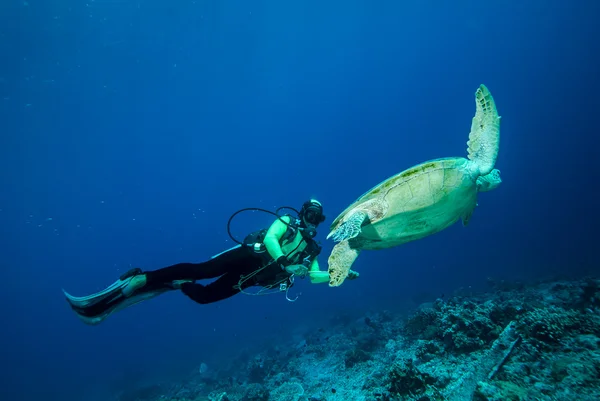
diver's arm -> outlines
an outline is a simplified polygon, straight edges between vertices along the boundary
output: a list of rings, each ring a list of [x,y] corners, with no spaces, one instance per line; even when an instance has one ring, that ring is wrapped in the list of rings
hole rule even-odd
[[[320,270],[318,261],[315,257],[312,262],[310,266],[309,273],[310,280],[312,284],[317,284],[329,282],[329,275],[328,271],[322,271]]]
[[[283,216],[280,221],[279,219],[275,220],[269,228],[267,232],[263,241],[268,252],[271,257],[275,260],[284,255],[279,242],[287,230],[287,226],[282,220],[289,224],[290,220],[290,216]]]
[[[330,279],[328,271],[320,271],[319,266],[317,259],[315,258],[311,264],[309,271],[310,280],[312,284],[318,284],[328,282],[330,281]],[[353,280],[359,277],[359,273],[355,271],[350,270],[347,277],[348,280]]]

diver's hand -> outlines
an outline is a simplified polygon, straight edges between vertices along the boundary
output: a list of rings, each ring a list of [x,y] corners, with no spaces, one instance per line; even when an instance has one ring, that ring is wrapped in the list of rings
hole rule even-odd
[[[355,271],[351,270],[350,270],[347,276],[347,280],[353,280],[359,277],[359,273]]]
[[[290,265],[285,268],[288,273],[296,275],[301,277],[305,277],[306,276],[308,272],[308,268],[305,266],[301,264],[298,264],[294,265]]]
[[[291,263],[288,258],[284,255],[283,255],[279,257],[276,262],[280,266],[282,270],[287,268],[287,267],[291,265]]]

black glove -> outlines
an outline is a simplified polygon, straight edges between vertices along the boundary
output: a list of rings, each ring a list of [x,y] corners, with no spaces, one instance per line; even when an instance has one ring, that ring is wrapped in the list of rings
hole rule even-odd
[[[291,263],[288,258],[284,255],[281,255],[277,260],[277,264],[282,268],[280,269],[285,270],[286,267],[291,265]]]

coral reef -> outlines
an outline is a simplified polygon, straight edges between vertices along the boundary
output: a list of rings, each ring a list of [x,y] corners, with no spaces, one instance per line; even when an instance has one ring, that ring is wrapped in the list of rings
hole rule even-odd
[[[448,299],[422,304],[408,316],[397,316],[385,311],[368,314],[359,318],[343,315],[332,317],[332,327],[307,330],[302,339],[274,344],[271,348],[251,350],[252,354],[241,355],[227,367],[215,369],[211,376],[189,378],[168,388],[154,386],[123,394],[118,401],[330,401],[345,400],[368,401],[454,401],[463,400],[492,401],[574,400],[589,401],[600,399],[600,280],[590,278],[582,280],[529,283],[491,282],[492,292],[478,294],[459,292]]]

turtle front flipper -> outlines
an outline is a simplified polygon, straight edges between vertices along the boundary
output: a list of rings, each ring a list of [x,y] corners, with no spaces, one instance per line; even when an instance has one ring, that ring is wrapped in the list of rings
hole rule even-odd
[[[368,217],[367,211],[359,210],[352,213],[348,219],[341,224],[325,238],[327,239],[332,238],[336,242],[347,240],[354,238],[360,234],[362,226],[365,221]]]
[[[336,287],[341,285],[347,277],[352,265],[360,253],[360,249],[352,249],[347,239],[335,245],[328,259],[329,287]]]
[[[474,162],[477,166],[481,175],[486,175],[490,173],[494,167],[498,156],[500,137],[500,118],[493,97],[485,85],[481,85],[475,93],[476,103],[476,113],[472,120],[472,124],[468,142],[468,158]]]

